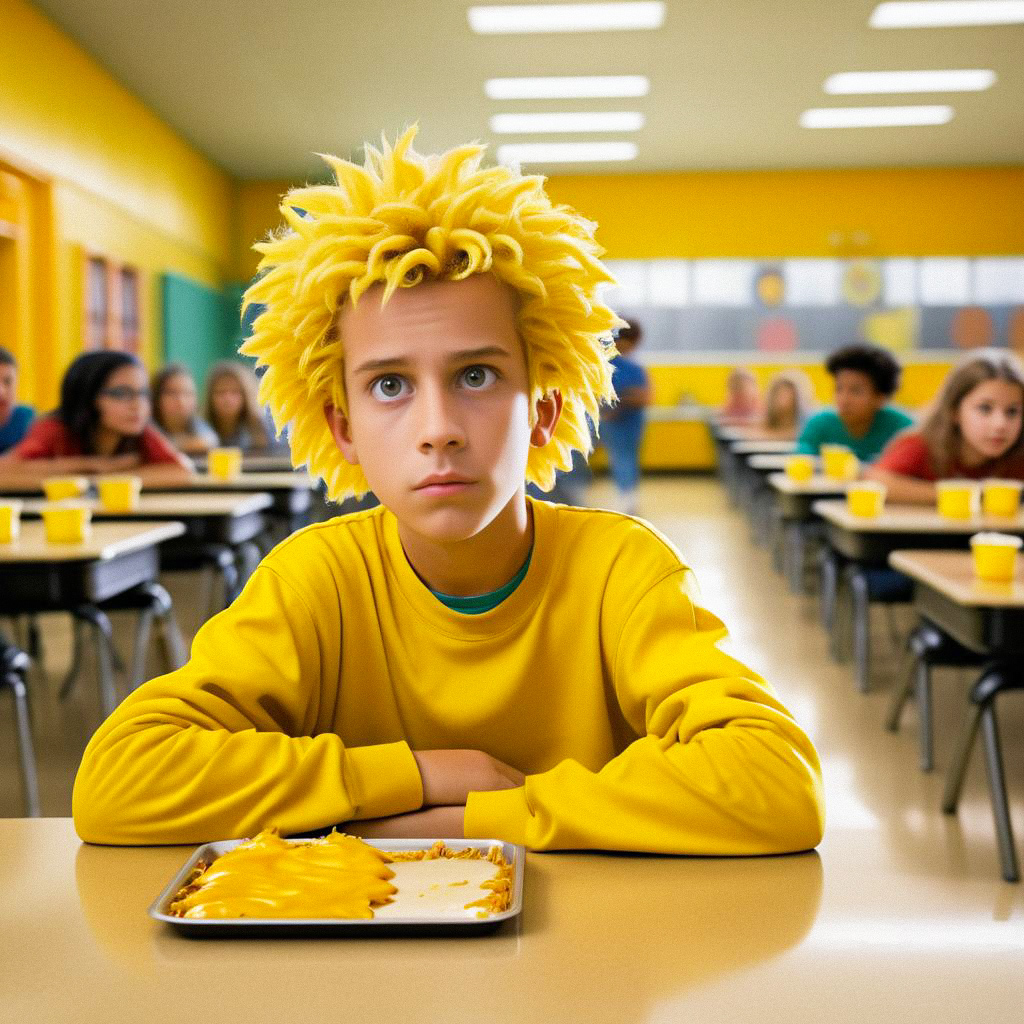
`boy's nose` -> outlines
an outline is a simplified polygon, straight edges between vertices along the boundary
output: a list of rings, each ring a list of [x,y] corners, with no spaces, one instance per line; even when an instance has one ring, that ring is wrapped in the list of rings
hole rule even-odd
[[[420,421],[419,425],[420,441],[419,448],[423,451],[462,447],[465,443],[465,434],[446,396],[435,389],[423,388],[420,394]]]

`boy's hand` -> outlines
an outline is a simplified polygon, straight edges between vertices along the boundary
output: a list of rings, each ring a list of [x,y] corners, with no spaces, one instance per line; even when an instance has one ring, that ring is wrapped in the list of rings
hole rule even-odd
[[[470,792],[490,791],[515,788],[523,785],[525,777],[518,770],[479,750],[441,750],[415,751],[414,753],[421,775],[425,807],[465,805]]]

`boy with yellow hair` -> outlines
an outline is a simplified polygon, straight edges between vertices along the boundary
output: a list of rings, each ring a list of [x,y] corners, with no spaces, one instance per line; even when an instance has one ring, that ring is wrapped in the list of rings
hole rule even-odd
[[[413,129],[392,147],[367,148],[364,166],[329,158],[337,183],[293,190],[280,205],[288,229],[260,245],[262,274],[245,299],[265,306],[244,349],[267,368],[260,387],[280,429],[290,423],[295,462],[324,477],[332,499],[372,489],[382,505],[299,531],[266,557],[234,604],[199,630],[188,665],[142,686],[97,731],[86,751],[75,785],[73,815],[81,838],[104,844],[184,843],[251,835],[270,824],[292,834],[336,825],[363,836],[499,837],[537,849],[586,848],[696,854],[765,854],[816,846],[823,826],[819,765],[811,743],[761,679],[719,649],[724,626],[694,601],[692,575],[669,542],[645,523],[616,513],[554,505],[526,496],[527,481],[548,490],[575,450],[590,451],[589,419],[612,398],[610,333],[621,321],[597,298],[598,285],[608,280],[590,223],[545,196],[542,179],[499,166],[482,168],[482,146],[464,146],[430,159],[412,150]]]

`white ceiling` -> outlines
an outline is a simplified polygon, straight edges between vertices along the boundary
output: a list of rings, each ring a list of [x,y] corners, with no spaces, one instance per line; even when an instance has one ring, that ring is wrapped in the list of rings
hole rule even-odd
[[[867,24],[876,0],[669,0],[665,26],[657,31],[491,37],[471,34],[461,0],[275,0],[35,0],[37,6],[199,150],[241,179],[293,178],[317,172],[316,150],[352,155],[364,140],[394,133],[416,119],[422,128],[418,146],[423,152],[467,141],[552,141],[555,136],[491,136],[489,115],[504,111],[563,110],[641,110],[647,125],[638,133],[579,136],[580,140],[636,139],[640,157],[631,163],[539,167],[542,172],[821,167],[1024,164],[1024,27],[874,31]],[[992,68],[999,75],[988,92],[884,97],[825,96],[821,86],[827,76],[839,71]],[[484,97],[483,82],[491,76],[645,73],[652,82],[649,96],[637,100],[493,101]],[[808,107],[950,102],[956,110],[951,124],[935,127],[811,130],[798,127],[799,114]]]

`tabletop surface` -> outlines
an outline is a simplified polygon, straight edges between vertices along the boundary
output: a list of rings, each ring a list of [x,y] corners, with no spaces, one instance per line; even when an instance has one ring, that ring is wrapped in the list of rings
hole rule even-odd
[[[860,533],[922,533],[967,536],[982,531],[1008,532],[1015,534],[1024,533],[1024,513],[1014,518],[1000,518],[977,516],[967,520],[956,520],[943,517],[932,507],[919,505],[903,505],[887,504],[880,516],[869,518],[856,516],[851,513],[845,499],[816,501],[813,511],[827,521],[845,530]]]
[[[222,480],[203,473],[196,473],[191,477],[172,484],[162,484],[153,488],[143,488],[155,492],[183,492],[209,490],[216,491],[309,490],[316,486],[316,480],[307,473],[299,471],[288,471],[284,472],[246,472],[230,480]]]
[[[149,493],[185,493],[193,491],[241,491],[245,492],[295,490],[312,490],[318,482],[306,472],[298,471],[276,472],[246,472],[231,480],[221,480],[204,473],[196,473],[180,480],[143,485],[143,491]],[[42,482],[0,481],[0,495],[16,496],[29,495],[41,495],[43,491]]]
[[[737,455],[766,455],[787,456],[795,451],[796,443],[792,441],[772,440],[743,440],[730,443],[730,450]]]
[[[147,493],[140,495],[137,509],[130,512],[106,512],[97,499],[76,500],[73,504],[84,504],[92,510],[94,518],[111,518],[121,520],[182,517],[235,518],[245,516],[268,508],[274,503],[271,495],[264,493],[219,493],[196,492],[192,493]],[[42,499],[29,499],[22,504],[22,515],[38,517],[48,503]]]
[[[759,452],[746,457],[747,466],[758,471],[784,471],[791,456],[786,454],[769,453]]]
[[[726,1021],[918,1024],[969,1019],[994,1024],[1018,1020],[1024,935],[1019,916],[978,910],[980,885],[996,891],[998,883],[967,879],[940,884],[911,864],[866,870],[856,839],[823,846],[823,852],[786,857],[718,859],[572,854],[528,855],[522,916],[493,935],[472,938],[189,940],[147,917],[147,908],[190,854],[192,847],[110,848],[80,845],[68,819],[0,819],[0,896],[4,935],[3,1006],[11,1021],[184,1022],[376,1021],[410,1023],[447,1021],[516,1024]]]
[[[895,551],[889,555],[890,565],[917,581],[926,584],[956,603],[969,607],[980,607],[1024,609],[1024,577],[1021,570],[1022,559],[1018,556],[1018,567],[1015,580],[1009,583],[989,583],[976,579],[971,552],[958,551]]]
[[[785,473],[776,473],[768,476],[768,481],[773,488],[781,493],[812,496],[817,495],[830,495],[845,494],[848,484],[825,476],[821,474],[816,474],[806,481],[796,481],[792,479]]]
[[[30,520],[21,523],[20,537],[12,543],[0,543],[0,563],[61,562],[108,560],[138,550],[146,548],[181,535],[186,531],[181,522],[140,522],[112,521],[93,523],[88,540],[79,544],[51,544],[46,541],[42,520]]]
[[[242,472],[291,472],[293,468],[291,457],[287,455],[244,455],[242,463]],[[205,470],[208,461],[204,455],[190,458],[194,466]]]

